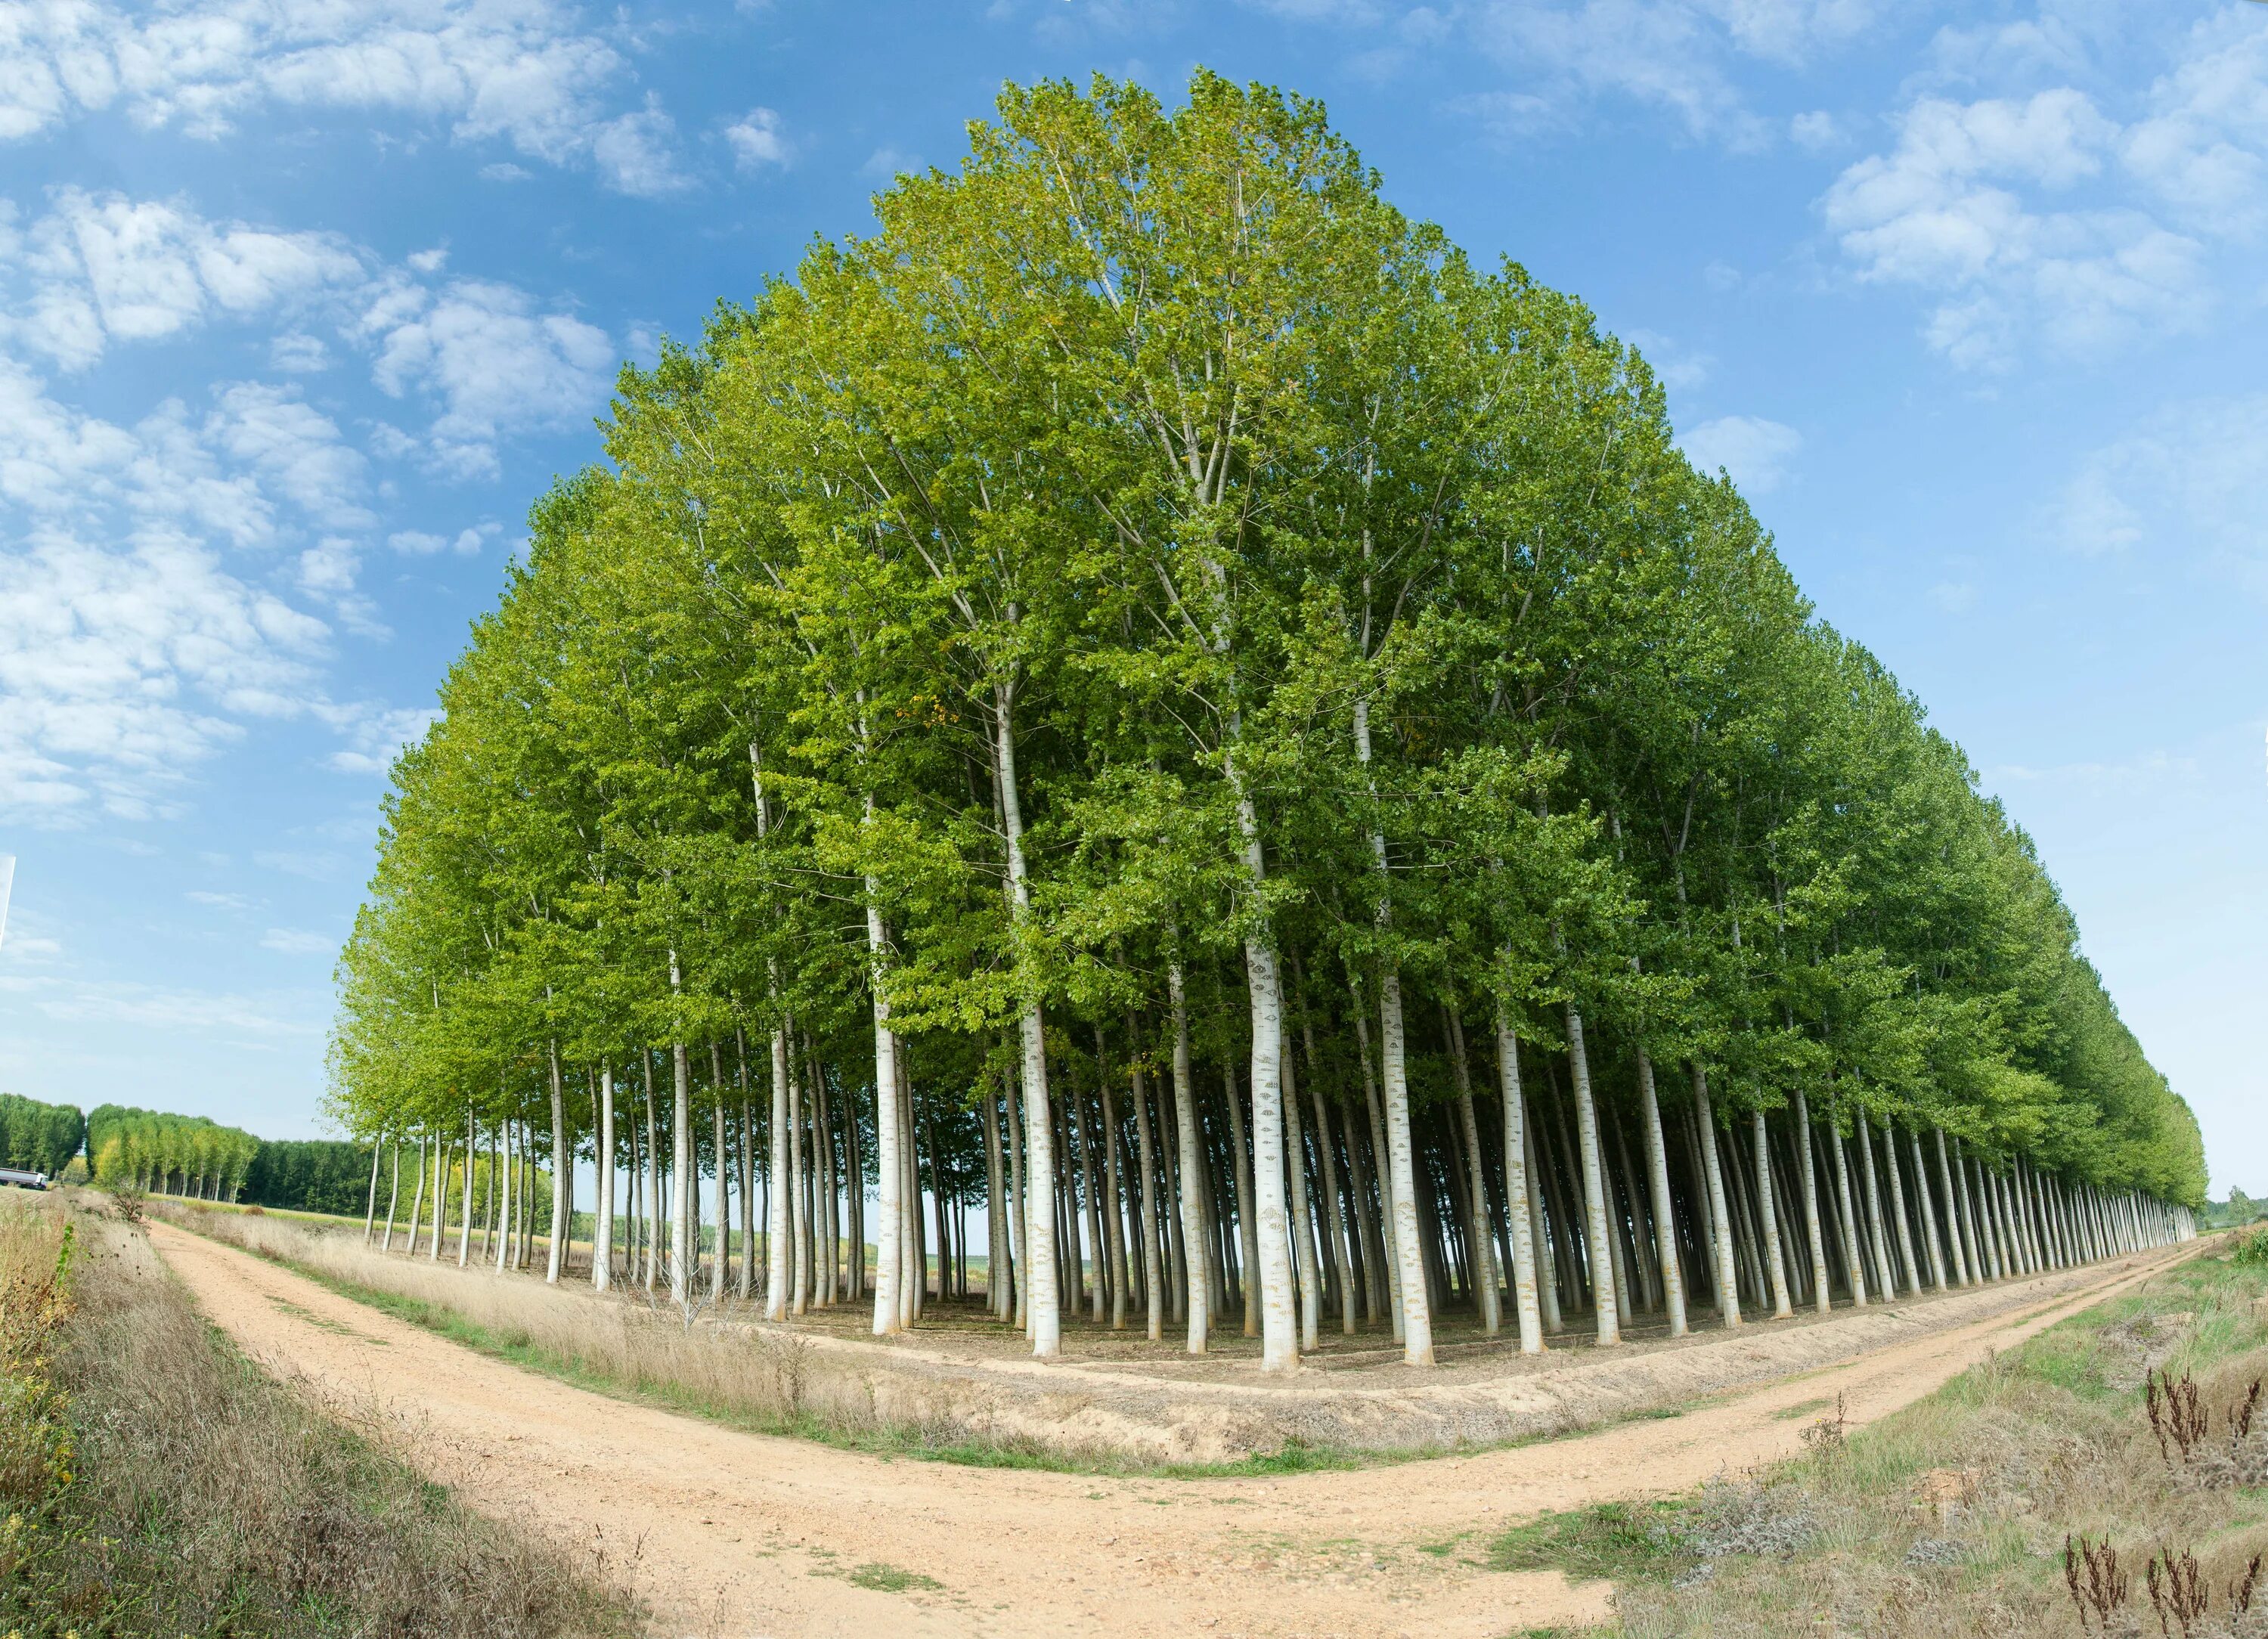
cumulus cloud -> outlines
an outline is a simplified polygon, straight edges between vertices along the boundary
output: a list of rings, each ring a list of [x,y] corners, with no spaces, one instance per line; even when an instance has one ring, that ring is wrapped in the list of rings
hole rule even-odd
[[[1784,482],[1789,464],[1802,446],[1801,434],[1785,424],[1755,416],[1730,415],[1701,423],[1682,436],[1677,442],[1695,466],[1705,474],[1723,469],[1743,492],[1754,496],[1771,493]]]
[[[355,629],[378,631],[374,613],[353,589],[358,548],[341,529],[368,526],[361,458],[340,442],[335,424],[281,387],[222,383],[203,415],[171,401],[129,429],[63,407],[22,366],[0,356],[0,820],[75,826],[104,813],[140,820],[172,812],[191,773],[252,726],[307,719],[335,732],[351,755],[370,758],[399,739],[411,718],[379,704],[332,702],[321,686],[332,639],[329,624],[289,599],[294,591]],[[314,541],[278,562],[282,591],[232,568],[225,551],[273,548],[306,529]]]
[[[364,333],[374,345],[373,379],[392,397],[422,394],[441,408],[424,447],[437,467],[461,476],[487,476],[497,472],[496,440],[512,431],[566,424],[588,414],[603,399],[616,355],[607,333],[568,314],[543,312],[527,293],[507,284],[468,280],[453,282],[438,291],[400,286],[381,291],[364,316]]]
[[[1922,331],[1933,349],[1964,368],[2005,368],[2035,339],[2063,354],[2095,353],[2148,334],[2197,329],[2213,310],[2215,253],[2252,240],[2268,223],[2268,20],[2257,6],[2231,4],[2198,24],[2180,41],[2174,65],[2127,108],[2110,110],[2072,85],[1964,101],[1933,93],[1915,99],[1896,119],[1896,145],[1845,168],[1820,202],[1825,223],[1859,279],[1911,286],[1931,297]],[[2009,76],[2074,71],[2088,47],[2067,30],[1960,39],[1970,68]]]
[[[691,180],[678,168],[674,153],[674,124],[652,97],[644,109],[619,116],[597,127],[592,138],[592,153],[602,180],[615,191],[637,197],[661,197],[691,187]]]
[[[78,0],[71,4],[0,5],[0,140],[33,136],[92,112],[117,107],[144,128],[175,128],[200,139],[221,136],[239,115],[264,105],[384,112],[446,124],[458,141],[505,141],[521,156],[556,165],[595,158],[608,125],[604,94],[627,68],[614,47],[581,27],[573,11],[545,0],[368,0],[352,6],[301,0],[191,0],[152,10]]]
[[[278,232],[240,223],[213,223],[180,204],[64,187],[54,194],[49,210],[11,242],[0,239],[0,297],[6,305],[0,334],[67,369],[84,368],[98,360],[112,340],[144,341],[165,338],[199,325],[210,316],[296,309],[325,291],[361,283],[368,276],[364,257],[340,236],[320,232]]]
[[[606,333],[569,314],[547,311],[529,292],[494,281],[441,278],[446,252],[416,252],[397,266],[339,236],[210,221],[184,202],[156,202],[67,188],[55,194],[48,210],[20,230],[0,214],[0,340],[72,371],[94,364],[114,344],[165,341],[217,318],[280,320],[292,327],[271,344],[271,357],[291,372],[325,369],[330,356],[318,327],[369,355],[380,389],[431,407],[437,419],[423,438],[387,428],[372,432],[370,447],[386,457],[414,452],[445,474],[482,477],[497,471],[496,442],[517,431],[570,423],[603,403],[616,352]],[[335,427],[282,388],[245,388],[218,413],[233,419],[232,446],[328,527],[366,525],[357,500],[362,458],[341,445]]]
[[[162,813],[184,773],[242,731],[241,720],[293,717],[315,685],[314,662],[327,633],[320,622],[228,573],[210,549],[170,530],[147,528],[115,547],[45,530],[9,555],[9,573],[0,585],[0,690],[10,708],[0,718],[0,812],[31,820],[70,822],[97,809],[129,819]]]
[[[740,170],[754,172],[768,167],[784,169],[792,163],[792,151],[784,133],[781,117],[771,108],[758,107],[725,128],[724,135]]]

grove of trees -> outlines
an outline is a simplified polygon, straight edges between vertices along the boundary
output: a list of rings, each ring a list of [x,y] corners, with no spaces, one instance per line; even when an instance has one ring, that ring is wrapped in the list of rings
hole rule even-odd
[[[0,1166],[41,1172],[51,1177],[60,1175],[82,1146],[85,1134],[85,1118],[76,1106],[47,1104],[18,1095],[0,1093]]]
[[[261,1146],[250,1133],[206,1119],[104,1104],[87,1113],[85,1129],[91,1173],[97,1185],[223,1201],[234,1201]]]
[[[1535,1349],[1575,1327],[1609,1345],[1633,1317],[1681,1334],[1704,1305],[1724,1324],[2022,1274],[2186,1235],[2205,1179],[2197,1124],[2119,1019],[2033,846],[1875,658],[1815,616],[1732,482],[1688,464],[1645,361],[1514,264],[1489,270],[1393,207],[1315,104],[1199,73],[1178,108],[1131,85],[1010,86],[958,171],[900,179],[870,235],[829,245],[621,382],[597,461],[535,503],[527,552],[440,689],[445,715],[394,766],[378,868],[339,969],[333,1113],[364,1143],[497,1157],[507,1194],[547,1165],[551,1279],[578,1206],[594,1212],[592,1279],[761,1298],[771,1316],[869,1299],[877,1334],[965,1297],[1057,1355],[1068,1316],[1205,1347],[1223,1327],[1259,1336],[1265,1366],[1290,1368],[1323,1330],[1387,1329],[1422,1364],[1444,1316]],[[575,1156],[595,1160],[596,1202],[574,1202]]]
[[[262,1140],[244,1174],[239,1198],[249,1204],[345,1216],[359,1216],[364,1209],[372,1158],[370,1146],[330,1140],[297,1141]]]

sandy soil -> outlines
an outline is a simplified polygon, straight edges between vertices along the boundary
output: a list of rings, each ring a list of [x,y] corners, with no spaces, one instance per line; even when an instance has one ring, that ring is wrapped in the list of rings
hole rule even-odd
[[[573,1388],[469,1351],[247,1254],[155,1222],[151,1238],[216,1321],[268,1368],[383,1429],[419,1466],[474,1503],[596,1554],[648,1602],[665,1635],[1044,1635],[1124,1631],[1487,1639],[1524,1628],[1598,1619],[1608,1610],[1603,1585],[1572,1586],[1557,1575],[1488,1572],[1475,1562],[1496,1530],[1537,1511],[1679,1492],[1798,1449],[1807,1407],[1842,1397],[1854,1423],[1896,1410],[1977,1360],[2197,1250],[2194,1245],[2102,1266],[2078,1284],[2049,1281],[2005,1288],[2014,1306],[1665,1418],[1631,1422],[1554,1442],[1362,1470],[1233,1481],[1107,1479],[877,1459],[794,1440],[749,1435]],[[864,1566],[917,1573],[939,1585],[881,1591],[852,1580]]]

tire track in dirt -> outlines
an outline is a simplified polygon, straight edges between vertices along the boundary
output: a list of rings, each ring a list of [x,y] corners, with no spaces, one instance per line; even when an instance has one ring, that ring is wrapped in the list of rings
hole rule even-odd
[[[150,1237],[210,1317],[256,1360],[379,1431],[423,1471],[468,1501],[563,1543],[585,1545],[649,1604],[658,1635],[747,1636],[1039,1635],[1124,1631],[1485,1639],[1522,1628],[1595,1621],[1608,1613],[1604,1584],[1572,1585],[1556,1573],[1491,1573],[1443,1545],[1486,1537],[1536,1511],[1675,1494],[1798,1450],[1804,1423],[1789,1410],[1842,1395],[1851,1422],[1868,1422],[1921,1397],[1970,1364],[2196,1252],[2195,1244],[2106,1264],[2097,1278],[2039,1302],[1663,1418],[1638,1421],[1547,1443],[1359,1470],[1220,1481],[1106,1478],[893,1459],[737,1430],[577,1388],[493,1359],[353,1301],[278,1266],[160,1223]],[[853,1580],[873,1566],[934,1581],[888,1589]]]

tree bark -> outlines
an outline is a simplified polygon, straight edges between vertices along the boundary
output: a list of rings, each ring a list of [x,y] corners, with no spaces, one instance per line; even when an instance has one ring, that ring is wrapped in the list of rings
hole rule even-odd
[[[1763,1110],[1756,1109],[1751,1113],[1759,1215],[1761,1218],[1775,1319],[1792,1317],[1793,1308],[1774,1196],[1768,1128]]]
[[[1636,1048],[1641,1114],[1653,1211],[1655,1247],[1670,1337],[1686,1336],[1689,1330],[1684,1288],[1677,1254],[1676,1232],[1664,1137],[1661,1127],[1653,1065],[1642,1042]]]
[[[1524,1096],[1520,1077],[1517,1041],[1502,1000],[1496,1004],[1494,1021],[1500,1097],[1508,1226],[1512,1242],[1513,1283],[1516,1319],[1523,1354],[1538,1354],[1544,1349],[1537,1281],[1537,1220],[1529,1173],[1529,1153]]]
[[[1697,1060],[1690,1066],[1694,1110],[1710,1209],[1717,1302],[1724,1324],[1730,1328],[1742,1325],[1735,1252],[1705,1071]]]

